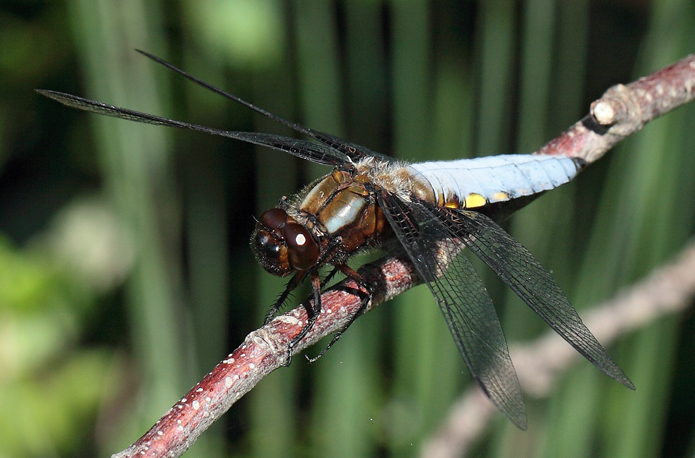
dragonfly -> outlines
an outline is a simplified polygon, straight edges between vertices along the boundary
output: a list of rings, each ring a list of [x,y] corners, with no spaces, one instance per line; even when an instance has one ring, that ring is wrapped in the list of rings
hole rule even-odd
[[[203,87],[289,127],[312,140],[254,132],[228,131],[169,119],[50,90],[36,92],[72,108],[142,123],[187,129],[212,134],[274,149],[332,168],[331,172],[292,197],[283,197],[276,208],[268,209],[258,218],[250,243],[258,262],[271,274],[290,278],[284,291],[268,312],[266,324],[273,319],[295,288],[310,279],[313,299],[304,302],[308,318],[301,331],[290,344],[290,351],[308,333],[321,313],[321,290],[338,271],[364,288],[360,308],[341,331],[336,333],[327,350],[365,309],[371,297],[371,285],[346,263],[357,253],[376,248],[404,251],[435,299],[468,370],[494,405],[519,428],[526,429],[527,423],[521,388],[493,302],[465,251],[470,251],[492,269],[521,299],[576,350],[606,374],[634,391],[634,385],[585,325],[559,286],[530,251],[504,231],[497,223],[543,193],[571,181],[586,164],[581,159],[561,156],[520,154],[417,163],[399,161],[343,139],[286,120],[207,83],[147,52],[138,52]],[[328,265],[334,269],[322,280],[320,270]]]

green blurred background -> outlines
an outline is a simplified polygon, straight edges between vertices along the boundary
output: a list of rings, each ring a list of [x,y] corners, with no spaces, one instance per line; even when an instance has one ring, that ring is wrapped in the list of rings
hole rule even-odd
[[[292,134],[288,130],[187,82],[133,51],[145,49],[208,81],[284,117],[410,161],[534,151],[588,112],[588,104],[612,84],[631,81],[695,51],[695,4],[690,0],[535,0],[427,1],[133,0],[1,0],[0,13],[0,458],[109,456],[136,440],[179,398],[260,323],[285,283],[257,267],[248,247],[253,217],[327,170],[283,154],[201,134],[136,124],[77,112],[35,95],[34,87],[63,91],[117,105],[218,128]],[[417,456],[420,445],[444,419],[450,404],[470,381],[429,290],[420,286],[358,320],[327,355],[311,366],[301,358],[266,378],[203,436],[185,456],[224,457],[326,457]],[[541,260],[579,310],[610,296],[673,256],[692,234],[695,220],[695,104],[653,122],[587,170],[575,182],[541,198],[510,221],[507,228]],[[520,432],[499,415],[472,457],[681,457],[695,454],[695,320],[691,313],[662,319],[608,348],[638,387],[631,393],[582,360],[546,400],[527,398],[529,431]],[[489,273],[484,272],[510,342],[532,338],[547,328]]]

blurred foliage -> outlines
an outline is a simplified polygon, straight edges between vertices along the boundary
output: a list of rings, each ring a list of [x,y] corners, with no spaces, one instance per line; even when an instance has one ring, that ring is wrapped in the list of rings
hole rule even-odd
[[[612,84],[631,81],[695,51],[695,8],[690,0],[583,0],[373,1],[190,0],[153,2],[142,0],[0,0],[0,458],[109,456],[138,438],[188,389],[255,328],[285,283],[261,271],[248,251],[255,216],[326,170],[281,154],[224,139],[85,115],[36,96],[34,88],[59,90],[142,111],[230,130],[254,130],[291,135],[287,130],[174,76],[132,50],[146,49],[207,81],[285,117],[411,161],[534,151],[586,113],[588,105]],[[470,380],[427,288],[416,288],[364,317],[317,364],[296,363],[272,374],[199,439],[187,456],[416,456],[421,442],[444,420],[450,404]],[[669,259],[692,234],[694,225],[695,107],[685,107],[654,122],[591,167],[572,183],[537,200],[507,225],[551,271],[578,309],[597,303]],[[530,429],[521,433],[501,418],[472,454],[476,456],[651,456],[680,457],[695,454],[695,401],[691,393],[695,362],[695,321],[690,314],[661,320],[608,349],[637,385],[634,394],[608,379],[587,362],[579,364],[548,400],[527,399]],[[510,340],[531,338],[547,328],[490,275],[486,276]]]

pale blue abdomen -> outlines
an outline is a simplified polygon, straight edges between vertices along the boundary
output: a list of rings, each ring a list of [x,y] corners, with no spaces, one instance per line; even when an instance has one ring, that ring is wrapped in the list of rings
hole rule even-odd
[[[411,164],[410,167],[418,177],[430,184],[438,204],[442,206],[464,208],[480,207],[489,203],[501,202],[553,189],[573,179],[581,168],[582,160],[561,156],[539,155],[500,155],[452,161],[437,161]]]

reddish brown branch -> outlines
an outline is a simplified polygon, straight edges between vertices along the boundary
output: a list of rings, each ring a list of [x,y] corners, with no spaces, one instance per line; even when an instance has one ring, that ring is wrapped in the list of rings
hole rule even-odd
[[[615,297],[584,314],[586,325],[605,346],[620,336],[640,328],[665,315],[679,312],[689,306],[695,293],[695,241],[691,241],[672,263],[656,270],[638,283],[620,293]],[[465,456],[486,429],[494,411],[494,407],[477,387],[471,387],[453,405],[444,423],[430,440],[423,445],[420,456],[430,458],[449,458]],[[512,346],[510,352],[523,389],[537,397],[544,397],[550,394],[557,380],[571,364],[580,359],[580,355],[553,332],[548,333],[529,344]]]
[[[232,353],[176,404],[144,435],[127,449],[111,458],[140,457],[179,457],[203,431],[270,372],[287,363],[289,342],[302,330],[306,315],[303,307],[299,307],[248,335],[243,344]],[[537,153],[582,157],[589,163],[594,162],[620,140],[639,129],[650,120],[692,99],[695,85],[695,55],[626,86],[618,85],[608,90],[601,99],[592,104],[592,115],[579,122],[541,149]],[[296,348],[298,352],[330,334],[341,329],[359,308],[361,298],[349,292],[359,288],[353,281],[346,281],[324,292],[321,297],[323,310],[312,330]],[[374,263],[362,267],[358,272],[375,286],[375,295],[367,310],[420,283],[409,261],[403,257],[390,255]],[[484,405],[477,401],[483,412],[492,413],[492,404],[484,399]],[[520,379],[524,373],[517,363]]]
[[[627,85],[618,84],[608,89],[602,97],[591,104],[591,111],[589,115],[540,149],[537,154],[563,155],[582,158],[589,163],[593,163],[600,158],[617,143],[629,135],[641,129],[647,122],[692,100],[695,96],[695,53],[672,65]]]
[[[307,316],[303,307],[298,307],[285,315],[277,317],[269,324],[249,334],[241,346],[232,352],[196,385],[157,422],[149,431],[123,452],[113,455],[112,458],[138,457],[177,457],[187,450],[197,437],[270,372],[288,363],[288,345],[302,329]],[[322,294],[322,312],[312,329],[296,348],[298,352],[314,344],[322,338],[343,328],[360,307],[361,298],[353,293],[360,287],[352,280],[345,280]],[[366,311],[420,283],[405,257],[390,256],[364,266],[357,271],[371,284],[375,286],[373,298]]]

